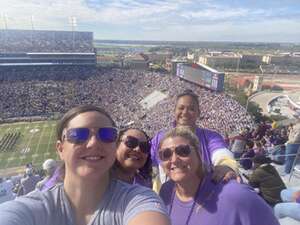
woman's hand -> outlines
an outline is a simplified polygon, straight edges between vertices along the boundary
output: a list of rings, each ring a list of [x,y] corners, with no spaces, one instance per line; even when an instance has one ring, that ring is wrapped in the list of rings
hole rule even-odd
[[[223,166],[219,165],[214,167],[213,172],[212,178],[213,182],[218,183],[223,182],[227,183],[229,180],[236,179],[237,181],[237,182],[241,183],[241,179],[239,175],[233,170],[229,167],[227,166]]]

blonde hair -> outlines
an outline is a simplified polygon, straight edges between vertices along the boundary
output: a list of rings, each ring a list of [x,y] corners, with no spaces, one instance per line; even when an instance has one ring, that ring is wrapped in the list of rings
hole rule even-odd
[[[188,140],[190,145],[195,149],[200,160],[200,162],[202,158],[200,152],[200,143],[198,137],[194,134],[189,126],[178,126],[180,127],[176,127],[168,131],[160,141],[159,144],[159,149],[160,149],[162,144],[166,139],[171,138],[180,137],[184,138]]]

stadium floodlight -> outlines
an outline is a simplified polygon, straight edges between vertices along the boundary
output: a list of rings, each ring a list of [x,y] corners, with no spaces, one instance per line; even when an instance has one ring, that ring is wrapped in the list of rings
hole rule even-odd
[[[34,29],[34,17],[35,16],[31,15],[31,25],[33,31]]]
[[[8,29],[7,22],[7,14],[6,13],[2,13],[2,16],[1,16],[3,20],[4,26],[6,30]]]
[[[73,31],[74,31],[76,26],[77,26],[77,18],[75,16],[71,16],[70,18],[69,16],[69,23],[71,24],[72,30]]]
[[[75,48],[75,42],[74,38],[75,40],[74,34],[75,28],[77,25],[77,21],[76,17],[72,16],[73,17],[69,17],[69,21],[71,25],[72,29],[72,44],[74,50]]]

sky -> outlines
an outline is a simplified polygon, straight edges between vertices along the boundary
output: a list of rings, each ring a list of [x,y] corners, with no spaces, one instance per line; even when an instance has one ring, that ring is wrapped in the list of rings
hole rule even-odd
[[[185,41],[216,41],[249,42],[293,42],[300,43],[300,0],[184,0],[67,0],[0,0],[0,29],[21,29],[62,30],[93,31],[95,39],[130,40]]]

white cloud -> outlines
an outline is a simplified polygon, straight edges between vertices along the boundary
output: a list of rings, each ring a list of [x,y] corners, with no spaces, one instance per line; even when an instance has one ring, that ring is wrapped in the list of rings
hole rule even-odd
[[[228,10],[222,9],[205,9],[203,10],[187,12],[183,13],[182,16],[188,19],[195,19],[214,20],[219,20],[231,18],[235,18],[247,15],[249,13],[247,9],[226,9]]]
[[[63,0],[0,0],[0,24],[0,28],[4,28],[4,22],[1,14],[7,14],[7,20],[6,21],[9,28],[25,29],[31,29],[31,16],[34,15],[34,25],[36,29],[61,29],[70,30],[69,17],[77,16],[78,30],[90,30],[100,37],[104,29],[109,30],[113,39],[119,39],[118,35],[122,32],[122,38],[127,37],[133,40],[137,36],[144,39],[185,40],[195,40],[228,39],[238,37],[238,39],[245,39],[258,37],[262,37],[264,33],[271,37],[271,34],[277,34],[282,38],[282,33],[287,33],[293,38],[299,34],[299,25],[297,25],[297,17],[289,20],[282,19],[280,20],[276,19],[276,12],[282,17],[284,17],[284,10],[280,8],[274,9],[247,8],[242,6],[233,8],[221,5],[217,1],[207,0],[157,0],[147,4],[137,0],[113,0],[109,1],[95,0]]]

